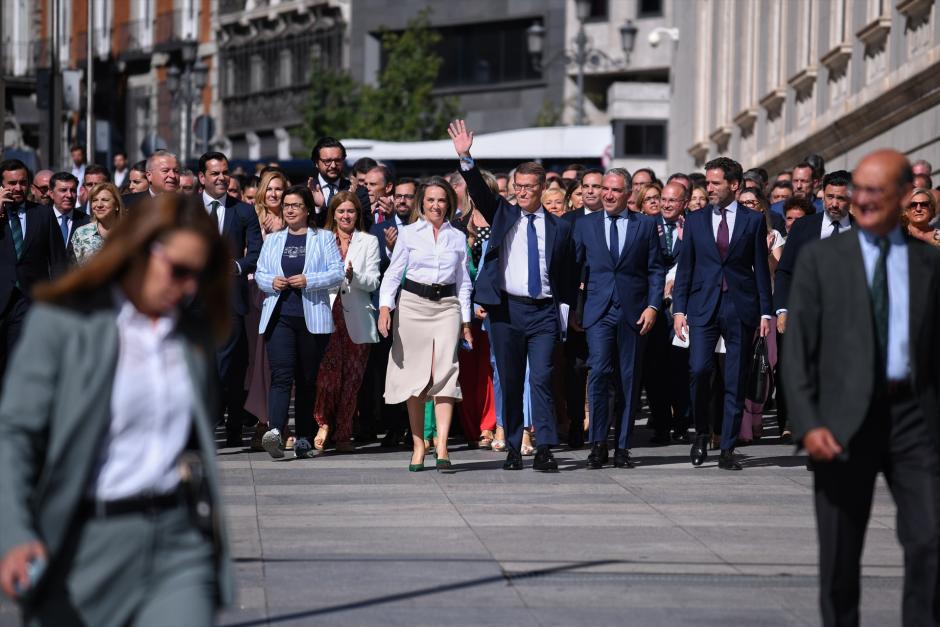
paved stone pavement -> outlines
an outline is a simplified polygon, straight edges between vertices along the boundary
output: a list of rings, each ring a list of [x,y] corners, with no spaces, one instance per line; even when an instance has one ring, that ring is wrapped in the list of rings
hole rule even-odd
[[[266,454],[223,451],[220,460],[240,590],[239,603],[221,616],[223,625],[552,625],[611,624],[644,626],[707,625],[777,626],[818,625],[815,533],[810,475],[803,459],[770,437],[765,444],[739,449],[745,458],[745,470],[736,474],[718,470],[713,456],[698,470],[689,466],[687,445],[633,449],[639,466],[632,470],[585,470],[586,449],[556,451],[562,472],[544,475],[531,470],[529,457],[524,472],[501,471],[503,454],[453,447],[454,474],[408,473],[409,452],[368,446],[351,455],[327,455],[311,460],[270,460]],[[884,483],[880,481],[864,556],[863,624],[887,627],[900,624],[902,557],[895,539],[894,508]]]
[[[561,626],[609,624],[649,627],[687,625],[793,626],[818,625],[815,530],[811,498],[811,476],[800,457],[770,437],[765,444],[739,449],[745,458],[745,470],[736,474],[718,470],[713,456],[698,470],[689,466],[687,445],[633,449],[639,466],[632,470],[585,470],[586,450],[558,449],[559,474],[543,474],[532,471],[502,471],[503,454],[453,447],[454,474],[408,473],[409,452],[368,446],[351,455],[327,455],[311,460],[271,460],[266,454],[224,449],[219,455],[230,535],[238,573],[239,601],[220,617],[226,626],[287,625],[466,625]],[[883,481],[879,483],[864,559],[863,624],[887,627],[900,624],[902,557],[895,539],[893,505]],[[0,626],[17,624],[11,604],[0,602]],[[640,429],[638,440],[644,443],[650,432]]]

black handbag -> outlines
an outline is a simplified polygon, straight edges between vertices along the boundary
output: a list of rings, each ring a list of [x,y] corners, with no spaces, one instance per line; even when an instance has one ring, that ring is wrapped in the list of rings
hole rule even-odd
[[[746,399],[757,405],[763,405],[769,397],[772,381],[772,371],[765,338],[759,336],[754,342],[752,358],[750,362],[746,386]]]

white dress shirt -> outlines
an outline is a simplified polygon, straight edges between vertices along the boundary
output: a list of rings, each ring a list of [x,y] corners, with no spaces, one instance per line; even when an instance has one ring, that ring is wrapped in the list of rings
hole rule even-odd
[[[323,194],[325,204],[325,208],[328,207],[333,196],[341,190],[339,188],[341,179],[338,179],[334,182],[329,182],[323,177],[322,173],[318,173],[318,180],[321,191]],[[330,187],[332,187],[332,193],[330,188]]]
[[[91,487],[91,498],[106,501],[172,492],[179,483],[177,462],[189,439],[192,424],[193,394],[182,341],[174,332],[177,321],[176,315],[162,317],[155,322],[140,312],[117,291],[118,311],[117,322],[119,337],[119,353],[110,402],[112,415]]]
[[[212,197],[205,191],[203,191],[202,195],[203,203],[211,217],[212,210],[211,205],[214,201],[219,203],[217,214],[218,218],[218,230],[221,235],[224,226],[225,204],[226,197],[224,196],[220,199],[216,199]]]
[[[380,288],[380,306],[394,309],[396,296],[404,277],[421,284],[430,285],[434,284],[445,285],[456,284],[463,322],[471,322],[471,295],[472,287],[467,266],[467,243],[465,235],[446,222],[442,224],[435,242],[433,228],[424,218],[419,218],[415,223],[400,227],[392,256]]]
[[[519,218],[506,234],[504,242],[506,253],[501,255],[501,269],[504,279],[504,289],[508,294],[516,296],[529,297],[528,282],[528,212],[519,209]],[[546,220],[544,208],[540,207],[534,212],[535,217],[534,224],[538,242],[541,283],[541,290],[537,298],[551,298],[552,294],[549,279],[546,256],[545,225]]]
[[[56,228],[61,229],[62,216],[67,214],[67,225],[68,229],[67,236],[64,243],[67,247],[74,229],[74,213],[71,211],[67,212],[61,212],[57,207],[53,206],[56,224]],[[25,229],[24,234],[25,236]]]
[[[727,227],[728,225],[729,247],[733,232],[738,205],[737,201],[733,201],[725,208]],[[718,230],[721,220],[721,212],[719,207],[716,204],[713,208],[712,222],[713,230],[713,234],[717,243]]]
[[[834,222],[828,214],[825,214],[822,221],[820,236],[820,239],[825,239],[835,234],[834,229]],[[838,221],[840,233],[851,228],[851,224],[848,213]]]
[[[129,172],[127,168],[123,170],[115,170],[113,173],[113,181],[116,187],[120,188],[122,185]]]

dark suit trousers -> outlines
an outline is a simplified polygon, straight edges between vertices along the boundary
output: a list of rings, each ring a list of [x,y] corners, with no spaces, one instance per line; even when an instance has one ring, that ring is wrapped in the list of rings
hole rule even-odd
[[[558,445],[558,440],[554,412],[552,379],[554,350],[558,337],[558,318],[555,305],[551,303],[542,305],[527,304],[508,299],[504,293],[502,304],[488,309],[492,345],[502,391],[502,412],[508,447],[517,452],[521,450],[522,434],[524,421],[523,408],[523,399],[527,359],[530,367],[529,380],[533,412],[532,419],[538,445]]]
[[[646,390],[650,413],[650,424],[658,434],[668,433],[673,427],[672,408],[670,400],[670,342],[668,325],[665,312],[660,311],[653,327],[648,334],[645,348],[643,352],[643,386]],[[638,402],[635,409],[638,414],[640,409]]]
[[[778,375],[781,371],[781,365],[783,357],[784,334],[778,334],[776,343],[777,351],[777,362],[774,374],[774,381],[776,390],[775,395],[775,401],[777,413],[777,421],[780,433],[787,429],[788,421],[788,410],[786,402],[785,390],[783,386],[782,377]]]
[[[30,302],[18,289],[14,288],[7,303],[6,307],[0,314],[0,385],[2,383],[6,368],[13,351],[22,331],[22,327]]]
[[[248,348],[246,331],[244,321],[244,316],[233,313],[232,322],[232,332],[224,344],[218,348],[216,355],[217,369],[221,394],[221,404],[217,420],[221,421],[223,414],[227,408],[228,414],[226,430],[229,435],[241,435],[245,401],[247,396],[245,383],[248,357]]]
[[[738,316],[732,299],[725,293],[720,299],[715,316],[709,324],[690,327],[690,350],[691,394],[697,435],[706,435],[710,432],[709,415],[711,377],[715,367],[716,356],[714,351],[719,337],[724,337],[726,350],[724,373],[724,403],[722,425],[721,450],[732,450],[740,428],[744,403],[746,368],[755,328],[744,325]]]
[[[876,401],[866,421],[847,446],[848,460],[813,464],[815,475],[815,501],[820,553],[820,601],[823,625],[827,627],[853,627],[859,625],[860,561],[871,507],[876,476],[880,469],[884,474],[897,507],[897,535],[903,549],[905,574],[902,607],[903,626],[907,627],[940,626],[940,456],[916,397],[909,396],[887,401]]]
[[[592,443],[606,443],[611,420],[609,402],[612,384],[612,377],[616,374],[619,378],[622,401],[614,404],[616,449],[630,449],[634,408],[638,406],[643,354],[646,338],[633,328],[632,321],[626,319],[617,303],[611,303],[608,310],[602,318],[586,330],[589,353],[589,367],[588,384],[590,404],[590,439]]]
[[[360,418],[358,432],[360,436],[364,434],[373,435],[382,424],[386,431],[394,431],[403,434],[408,428],[408,417],[405,403],[389,405],[384,402],[384,391],[389,355],[392,345],[392,333],[386,338],[379,336],[379,342],[374,345],[370,353],[359,394],[359,414]]]

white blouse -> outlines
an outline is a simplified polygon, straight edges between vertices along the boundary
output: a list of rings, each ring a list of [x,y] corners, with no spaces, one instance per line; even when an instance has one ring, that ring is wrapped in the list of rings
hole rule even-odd
[[[397,294],[404,276],[415,282],[428,285],[437,284],[443,285],[456,284],[463,322],[471,322],[471,295],[472,287],[467,267],[467,244],[465,235],[446,222],[442,224],[435,242],[433,227],[422,218],[413,224],[400,227],[392,256],[380,287],[380,306],[394,309]]]

